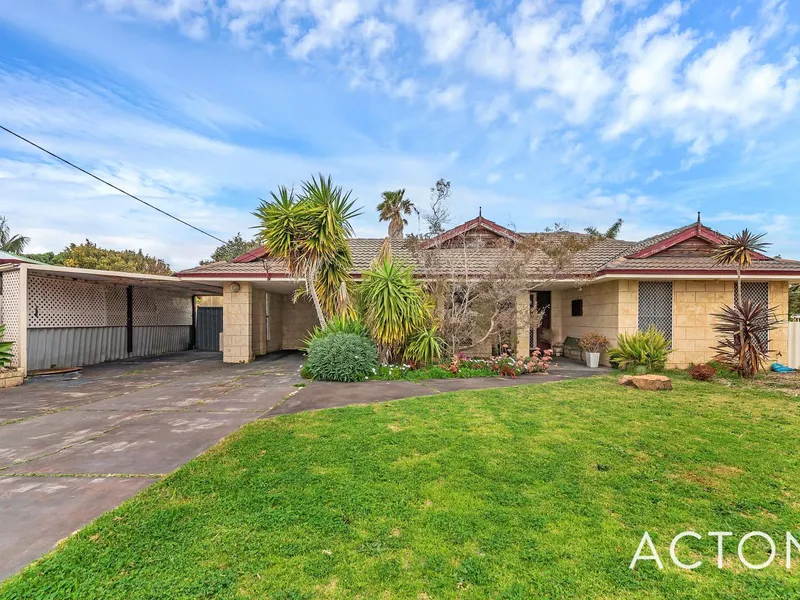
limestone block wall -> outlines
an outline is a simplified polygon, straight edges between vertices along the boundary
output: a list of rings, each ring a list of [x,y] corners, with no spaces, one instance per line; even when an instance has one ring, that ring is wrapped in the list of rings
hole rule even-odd
[[[598,332],[606,336],[613,346],[616,340],[620,327],[620,305],[621,293],[619,280],[591,285],[581,288],[561,290],[561,328],[563,335],[560,341],[567,337],[574,337],[579,338],[583,334],[589,332]],[[572,301],[576,299],[583,299],[583,315],[572,317]],[[601,364],[609,364],[605,351],[601,356]],[[627,302],[629,294],[626,288],[625,297]]]
[[[239,292],[232,292],[231,287],[233,282],[225,282],[223,289],[223,361],[229,363],[243,363],[254,360],[253,343],[253,300],[252,287],[250,283],[243,282],[237,283],[240,287]]]
[[[712,348],[716,345],[716,335],[713,330],[714,320],[713,314],[718,312],[723,305],[733,304],[735,281],[728,281],[696,280],[698,281],[673,281],[673,353],[670,358],[669,366],[681,368],[711,360],[715,353]]]
[[[282,349],[301,349],[304,345],[304,340],[308,334],[318,322],[315,309],[311,302],[300,298],[296,303],[292,303],[292,297],[285,294],[282,309]]]
[[[269,326],[270,335],[266,343],[266,351],[271,352],[282,349],[283,329],[283,312],[284,296],[280,294],[269,292],[266,296],[268,310]]]
[[[788,361],[789,349],[789,286],[788,282],[770,282],[769,291],[770,305],[779,320],[776,329],[772,332],[770,348],[772,353],[770,357],[784,364]]]

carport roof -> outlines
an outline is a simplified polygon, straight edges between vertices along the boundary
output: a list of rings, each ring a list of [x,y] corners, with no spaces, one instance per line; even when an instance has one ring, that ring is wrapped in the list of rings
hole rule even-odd
[[[0,273],[18,270],[22,267],[31,273],[43,276],[66,278],[76,280],[93,281],[109,283],[120,285],[131,285],[164,289],[183,292],[189,295],[203,295],[210,296],[223,294],[221,285],[202,283],[189,280],[182,280],[175,276],[158,275],[87,269],[49,265],[42,263],[13,263],[0,265]]]

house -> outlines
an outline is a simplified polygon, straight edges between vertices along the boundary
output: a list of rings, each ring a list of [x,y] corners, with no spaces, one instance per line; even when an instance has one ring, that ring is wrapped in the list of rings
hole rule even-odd
[[[14,342],[12,367],[21,367],[24,373],[35,370],[87,365],[109,360],[152,355],[188,349],[193,346],[194,328],[194,295],[221,295],[222,286],[181,280],[176,277],[73,268],[50,265],[8,253],[0,253],[0,322],[6,326],[5,341]]]
[[[736,269],[716,265],[711,253],[724,236],[698,222],[637,242],[603,239],[574,255],[566,272],[531,284],[531,290],[517,298],[517,307],[533,305],[547,308],[542,325],[535,331],[522,327],[516,332],[518,354],[528,354],[533,346],[543,347],[593,330],[604,334],[613,342],[619,333],[640,331],[654,325],[673,341],[671,366],[682,367],[712,359],[716,336],[713,331],[713,314],[724,304],[733,304]],[[223,286],[223,359],[227,362],[247,362],[272,350],[301,348],[304,336],[316,323],[315,313],[309,302],[292,303],[292,294],[299,285],[286,271],[281,261],[270,258],[263,249],[257,249],[228,262],[217,262],[178,273],[181,281]],[[800,262],[759,255],[753,265],[742,274],[744,297],[768,302],[781,320],[769,343],[775,359],[788,361],[788,304],[790,284],[800,283]],[[469,261],[473,273],[490,277],[494,254],[504,250],[483,242],[499,240],[506,244],[517,244],[526,234],[517,233],[480,216],[425,242],[421,249],[434,253],[460,252],[458,247],[473,242],[480,248]],[[384,239],[349,239],[354,264],[352,276],[357,279],[376,257]],[[425,267],[402,240],[391,240],[393,255],[419,265],[418,275],[425,278]],[[531,264],[531,273],[543,273],[541,265]],[[534,257],[532,263],[549,260],[543,255]],[[488,346],[474,353],[489,353]]]

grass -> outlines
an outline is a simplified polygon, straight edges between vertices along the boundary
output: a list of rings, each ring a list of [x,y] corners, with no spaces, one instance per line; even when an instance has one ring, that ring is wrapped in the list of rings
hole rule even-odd
[[[794,398],[768,390],[691,381],[676,374],[674,392],[643,392],[616,385],[613,377],[453,394],[287,416],[252,424],[66,541],[59,549],[0,586],[2,599],[73,598],[225,598],[309,599],[316,598],[505,598],[667,598],[795,598],[800,596],[799,557],[791,573],[778,561],[762,571],[748,571],[736,560],[736,544],[743,533],[759,530],[772,534],[782,555],[786,530],[800,534],[800,407]],[[678,552],[683,561],[705,560],[697,571],[681,571],[670,563],[668,549],[670,538],[683,530],[735,532],[725,543],[725,569],[715,567],[716,539],[684,540]],[[645,529],[652,535],[666,568],[659,572],[651,561],[631,572],[628,566]],[[755,543],[747,549],[751,562],[759,562],[766,552]]]

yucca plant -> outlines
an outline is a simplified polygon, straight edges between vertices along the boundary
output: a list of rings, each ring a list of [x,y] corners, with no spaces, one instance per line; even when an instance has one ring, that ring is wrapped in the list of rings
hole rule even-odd
[[[671,341],[660,331],[651,325],[646,331],[629,334],[624,332],[619,334],[617,340],[617,347],[608,351],[609,360],[613,363],[617,364],[620,369],[627,370],[641,367],[649,371],[659,371],[664,369],[669,356],[672,352]]]
[[[436,362],[441,359],[445,342],[438,334],[438,326],[432,324],[432,326],[418,330],[409,337],[405,350],[405,358],[419,364],[428,364]]]
[[[769,358],[769,335],[775,325],[777,318],[773,310],[764,303],[756,303],[749,300],[745,300],[732,306],[723,306],[722,311],[713,315],[717,320],[713,328],[721,336],[715,349],[717,353],[716,359],[738,373],[741,377],[752,378],[765,366]]]
[[[0,368],[6,367],[10,364],[13,357],[13,342],[0,342]],[[6,327],[5,325],[0,325],[0,339],[4,338]]]
[[[413,267],[396,261],[390,256],[386,256],[373,264],[363,275],[363,279],[359,289],[360,299],[366,324],[373,338],[379,346],[382,360],[390,360],[400,347],[413,332],[421,328],[429,316],[428,308],[421,283],[413,278]]]

